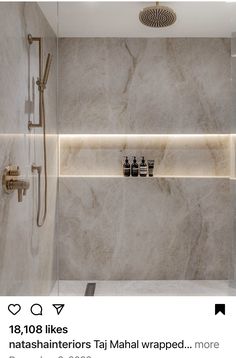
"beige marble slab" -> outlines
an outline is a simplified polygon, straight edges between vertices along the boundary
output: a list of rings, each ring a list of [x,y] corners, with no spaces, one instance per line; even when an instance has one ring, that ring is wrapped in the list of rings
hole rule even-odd
[[[57,184],[57,141],[56,102],[56,68],[57,48],[56,37],[36,3],[14,3],[6,2],[0,4],[0,170],[1,176],[5,167],[10,164],[20,165],[22,177],[30,181],[30,187],[22,203],[17,203],[17,193],[8,195],[0,188],[0,295],[48,295],[56,278],[55,253],[55,219]],[[46,222],[43,228],[39,229],[36,225],[37,191],[37,178],[31,175],[31,164],[43,165],[42,139],[42,130],[38,129],[28,133],[28,122],[29,116],[26,104],[30,96],[32,100],[32,79],[36,80],[38,75],[38,58],[37,47],[33,44],[29,50],[27,39],[28,33],[32,33],[33,36],[41,36],[44,40],[44,50],[43,54],[44,62],[48,51],[53,55],[53,60],[45,94],[45,99],[47,135],[48,162],[48,214]],[[34,113],[30,116],[33,121],[38,122],[38,92],[35,86],[35,102]]]
[[[60,178],[59,219],[59,238],[60,242],[59,259],[60,280],[166,280],[185,279],[214,280],[229,279],[232,275],[232,242],[233,228],[230,191],[230,184],[228,179],[178,179],[116,178]]]
[[[230,39],[208,38],[143,39],[135,38],[124,39],[116,38],[61,38],[59,42],[59,103],[60,133],[179,133],[231,133],[231,103]]]

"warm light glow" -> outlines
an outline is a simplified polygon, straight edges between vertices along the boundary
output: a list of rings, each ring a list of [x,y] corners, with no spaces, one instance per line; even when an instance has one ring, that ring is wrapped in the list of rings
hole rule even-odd
[[[96,139],[101,140],[104,138],[104,140],[113,139],[115,140],[114,144],[117,143],[116,139],[125,140],[131,140],[131,142],[135,139],[156,139],[160,138],[168,140],[169,139],[177,140],[181,144],[178,140],[185,142],[189,139],[193,138],[193,147],[195,143],[199,143],[198,140],[200,139],[213,140],[213,142],[218,139],[226,140],[228,144],[231,144],[231,153],[232,151],[232,146],[231,139],[235,139],[236,133],[230,134],[216,134],[210,133],[212,134],[59,134],[59,164],[61,164],[61,155],[60,151],[62,147],[62,142],[66,147],[68,139],[69,143],[71,138],[76,144],[76,140],[81,141],[88,139],[88,147],[90,143],[90,139],[96,142]],[[145,177],[150,179],[157,178],[198,178],[209,179],[213,178],[220,179],[231,179],[232,171],[230,176],[205,175],[163,175],[152,177]],[[64,178],[124,178],[123,175],[72,175],[65,175],[61,174],[61,165],[59,165],[59,177]],[[194,142],[196,138],[197,142]]]
[[[42,137],[43,135],[44,134],[28,133],[1,133],[0,135],[0,139],[2,136],[3,138],[12,137],[17,137],[15,138],[20,137],[18,138],[23,137],[30,137],[28,138],[35,137]],[[57,138],[58,136],[58,134],[47,134],[47,137],[53,137]]]
[[[125,180],[134,179],[132,180],[141,179],[152,179],[171,178],[192,178],[215,179],[230,179],[230,177],[228,176],[190,176],[164,175],[149,177],[150,176],[144,177],[139,177],[141,176],[135,177],[131,177],[133,176],[127,177],[126,177],[122,175],[60,175],[60,178],[124,178]]]
[[[120,175],[60,175],[60,177],[65,178],[120,178],[124,176]]]
[[[88,137],[86,138],[92,137],[90,138],[109,137],[113,138],[132,137],[138,137],[136,138],[143,137],[192,137],[226,137],[231,135],[229,134],[61,134],[60,133],[59,138],[77,138],[81,137],[84,138]]]

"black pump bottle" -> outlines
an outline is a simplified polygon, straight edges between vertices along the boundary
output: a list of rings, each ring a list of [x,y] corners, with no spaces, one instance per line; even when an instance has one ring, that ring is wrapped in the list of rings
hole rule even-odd
[[[143,155],[142,160],[140,166],[140,176],[142,177],[146,177],[148,172],[148,170],[147,165],[145,161],[144,157]]]
[[[131,166],[131,174],[133,177],[137,177],[139,173],[139,166],[136,160],[136,157],[134,156],[133,162]]]
[[[130,164],[128,160],[128,159],[127,155],[124,163],[123,166],[123,174],[125,177],[129,177],[130,175],[131,169]]]

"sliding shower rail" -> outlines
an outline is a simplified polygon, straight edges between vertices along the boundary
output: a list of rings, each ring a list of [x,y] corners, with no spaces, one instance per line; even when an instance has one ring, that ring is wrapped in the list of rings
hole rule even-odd
[[[42,43],[43,41],[41,37],[33,37],[30,33],[28,36],[28,41],[29,45],[31,45],[35,42],[38,42],[39,60],[39,76],[36,83],[39,85],[39,80],[41,83],[42,75],[42,49],[43,45]],[[40,87],[39,89],[39,123],[36,123],[36,124],[31,121],[28,122],[28,128],[29,130],[32,128],[40,128],[43,126],[42,111],[42,101],[43,91],[40,90]]]

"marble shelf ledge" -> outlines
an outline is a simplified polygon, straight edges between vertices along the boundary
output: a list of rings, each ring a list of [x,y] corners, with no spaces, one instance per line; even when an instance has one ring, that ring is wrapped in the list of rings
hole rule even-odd
[[[203,179],[230,179],[235,180],[236,178],[232,178],[228,176],[181,176],[173,175],[175,176],[168,175],[164,175],[149,177],[150,176],[144,177],[139,177],[141,176],[135,177],[131,177],[133,176],[127,177],[126,177],[122,175],[59,175],[59,178],[117,178],[134,179],[132,178],[139,179],[149,179],[168,178],[189,178],[198,179],[196,178]]]

